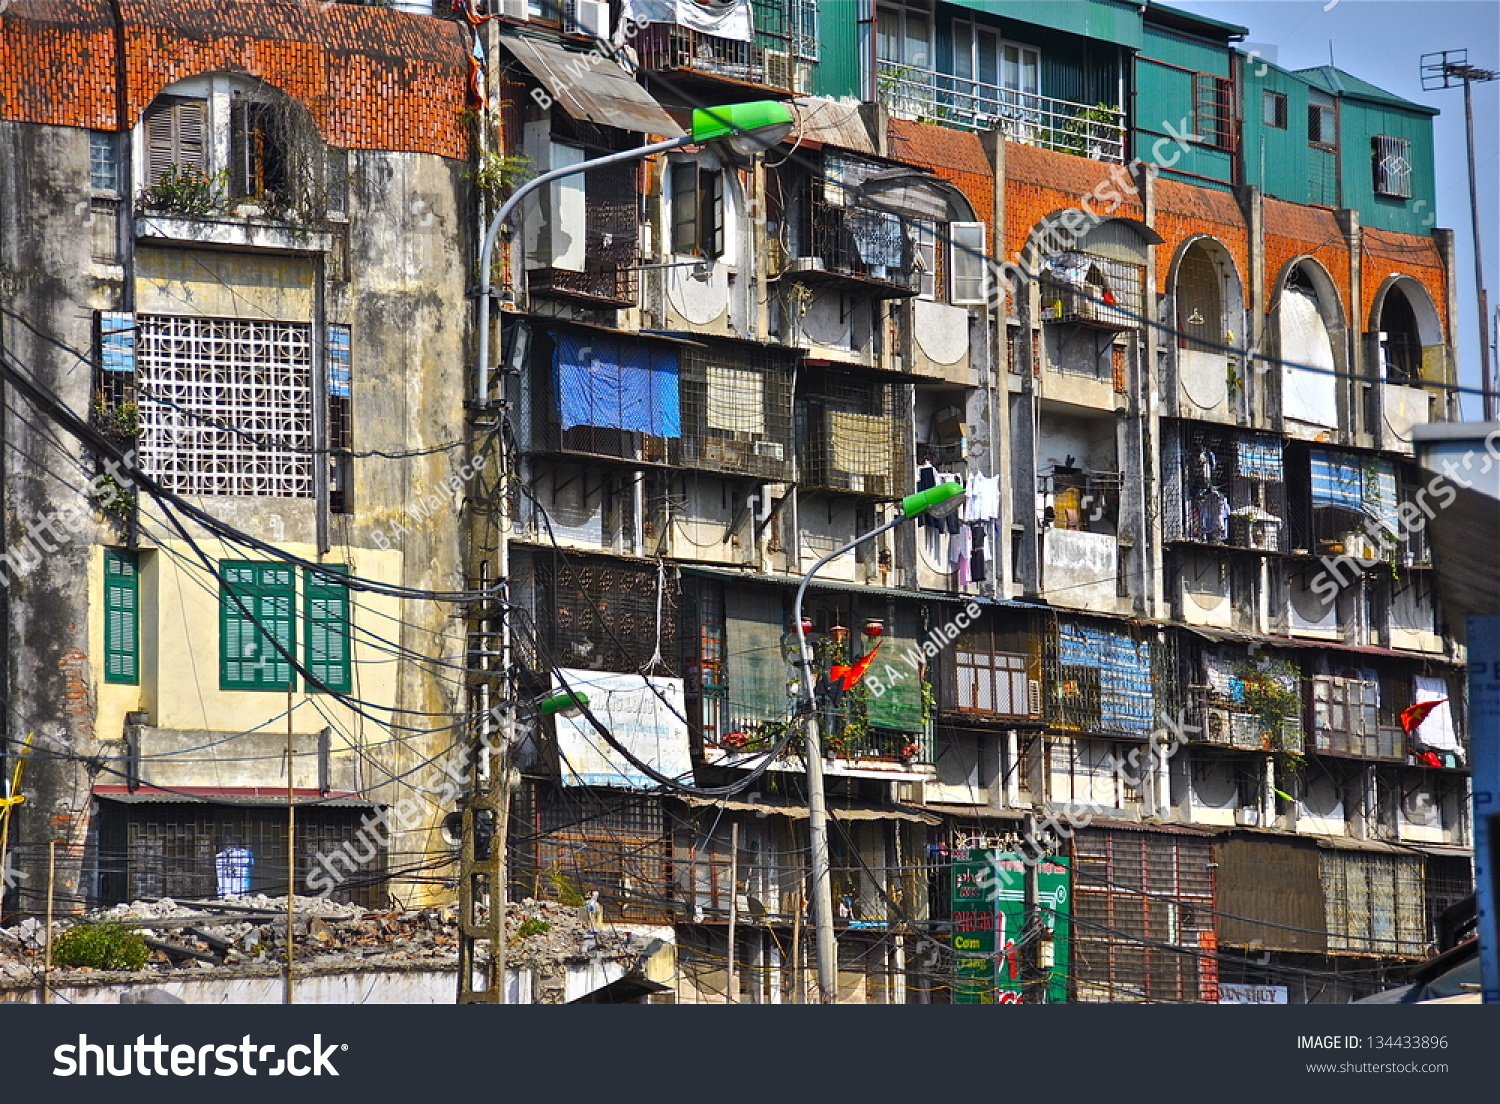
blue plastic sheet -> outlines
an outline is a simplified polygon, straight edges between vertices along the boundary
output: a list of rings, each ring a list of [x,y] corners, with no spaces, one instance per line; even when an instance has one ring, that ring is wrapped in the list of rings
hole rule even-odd
[[[665,438],[678,438],[682,436],[679,391],[679,372],[676,351],[656,349],[643,343],[614,341],[560,330],[555,333],[554,371],[563,430],[578,426],[633,431]]]

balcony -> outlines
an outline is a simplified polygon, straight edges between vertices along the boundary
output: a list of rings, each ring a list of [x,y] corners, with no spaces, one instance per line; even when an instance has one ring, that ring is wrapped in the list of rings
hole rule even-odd
[[[809,93],[815,42],[807,33],[757,27],[753,42],[715,36],[692,27],[666,23],[653,23],[640,30],[630,42],[638,53],[640,69],[754,86],[796,95]],[[812,14],[801,17],[811,21]]]
[[[1125,163],[1125,111],[1116,108],[1074,102],[995,85],[887,60],[877,61],[878,97],[895,117],[978,131],[999,130],[1009,141],[1108,162]]]

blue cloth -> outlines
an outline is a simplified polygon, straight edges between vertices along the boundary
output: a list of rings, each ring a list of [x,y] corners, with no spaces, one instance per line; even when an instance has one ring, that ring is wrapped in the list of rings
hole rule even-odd
[[[134,373],[136,366],[136,323],[134,314],[118,312],[100,312],[100,330],[102,359],[101,368],[107,372]]]
[[[1098,667],[1100,680],[1100,731],[1148,735],[1155,727],[1155,700],[1152,676],[1151,645],[1146,641],[1136,641],[1127,633],[1065,623],[1059,626],[1059,663],[1069,665]]]
[[[1314,507],[1338,507],[1360,512],[1365,510],[1364,474],[1359,462],[1354,457],[1344,457],[1333,453],[1313,451],[1310,458],[1312,503]]]
[[[591,335],[582,336],[566,331],[555,332],[554,372],[563,430],[578,426],[633,431],[665,438],[682,437],[679,391],[679,371],[675,351],[660,350],[642,343],[614,341]]]
[[[351,393],[352,376],[350,338],[350,327],[342,325],[331,325],[328,330],[327,378],[329,395],[333,397],[349,398]]]
[[[1282,445],[1276,438],[1255,437],[1240,437],[1237,443],[1237,460],[1238,474],[1243,477],[1280,482],[1283,478]]]

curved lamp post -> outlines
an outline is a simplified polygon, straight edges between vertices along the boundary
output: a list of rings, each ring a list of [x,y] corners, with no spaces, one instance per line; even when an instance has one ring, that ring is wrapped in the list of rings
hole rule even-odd
[[[602,166],[642,159],[654,154],[706,142],[721,141],[745,156],[777,144],[790,134],[795,122],[790,108],[777,101],[756,101],[693,111],[688,133],[682,136],[598,157],[547,172],[519,186],[494,215],[483,238],[479,256],[479,319],[476,400],[481,407],[489,403],[490,344],[489,340],[490,302],[494,290],[490,282],[494,246],[501,230],[524,198],[552,182]]]
[[[894,519],[852,540],[816,561],[803,577],[796,593],[793,613],[805,699],[805,751],[812,883],[811,890],[819,1003],[835,1003],[837,994],[837,950],[833,917],[821,737],[815,698],[812,655],[807,640],[807,628],[802,612],[806,588],[818,571],[833,559],[921,514],[941,516],[956,510],[965,487],[958,482],[948,482],[903,498],[900,512]]]

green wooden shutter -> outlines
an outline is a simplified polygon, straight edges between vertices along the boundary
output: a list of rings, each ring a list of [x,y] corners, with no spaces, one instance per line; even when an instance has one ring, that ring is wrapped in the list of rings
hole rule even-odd
[[[310,680],[309,689],[349,693],[352,688],[350,664],[350,600],[347,586],[310,571],[305,575],[304,614],[306,622],[306,648],[304,663]],[[347,567],[326,565],[326,570],[347,574]]]
[[[138,558],[137,553],[105,549],[105,570],[105,678],[108,683],[139,684],[139,611]]]
[[[289,566],[241,562],[232,562],[221,565],[220,614],[221,690],[287,690],[294,687],[293,669],[288,657],[295,654],[295,571]]]

